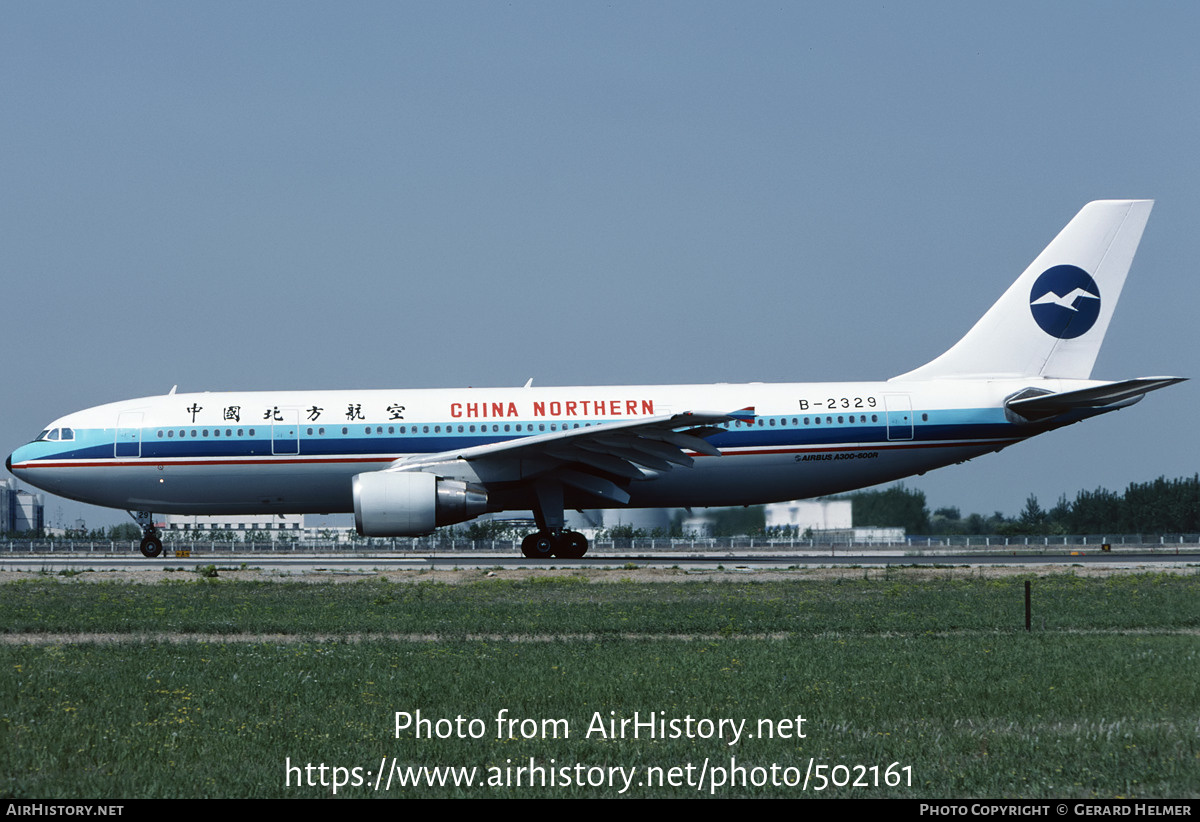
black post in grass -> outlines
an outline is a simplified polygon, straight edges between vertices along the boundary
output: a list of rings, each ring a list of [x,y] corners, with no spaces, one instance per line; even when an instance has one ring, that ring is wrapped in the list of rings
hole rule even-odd
[[[1025,580],[1025,625],[1027,633],[1031,631],[1031,584],[1029,580]]]

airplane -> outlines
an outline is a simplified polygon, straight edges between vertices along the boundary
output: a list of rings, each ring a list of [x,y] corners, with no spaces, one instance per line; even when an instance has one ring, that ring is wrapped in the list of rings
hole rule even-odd
[[[107,404],[63,416],[9,456],[5,466],[20,479],[51,494],[128,511],[142,528],[141,553],[154,558],[163,550],[152,512],[198,515],[352,513],[362,536],[416,536],[490,512],[532,509],[538,529],[521,542],[527,558],[580,558],[589,549],[585,535],[565,528],[564,510],[587,508],[740,506],[815,497],[871,486],[995,452],[1034,436],[1139,402],[1146,393],[1183,381],[1174,377],[1148,377],[1109,382],[1089,378],[1153,204],[1151,200],[1108,200],[1088,203],[957,343],[933,361],[883,382],[547,387],[385,390],[175,393]]]

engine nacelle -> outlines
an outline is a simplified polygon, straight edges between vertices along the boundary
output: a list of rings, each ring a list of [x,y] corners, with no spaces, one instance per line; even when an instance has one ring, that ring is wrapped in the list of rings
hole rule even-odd
[[[435,527],[469,520],[487,511],[486,490],[480,486],[456,480],[448,480],[429,473],[428,472],[372,472],[355,475],[352,482],[353,499],[357,532],[365,536],[420,536],[432,532]]]

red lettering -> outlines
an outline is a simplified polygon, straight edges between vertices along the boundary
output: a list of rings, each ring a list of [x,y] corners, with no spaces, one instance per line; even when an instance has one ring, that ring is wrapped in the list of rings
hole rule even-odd
[[[561,416],[561,403],[557,401],[552,401],[550,404],[550,412],[552,416]]]
[[[495,402],[491,404],[491,417],[499,417],[504,416],[504,408],[503,403]]]
[[[566,415],[571,416],[577,416],[576,405],[578,404],[574,401],[568,401],[565,403],[566,407]]]
[[[644,414],[653,415],[654,413],[653,400],[642,400],[642,413]]]
[[[470,403],[466,405],[466,415],[473,418],[478,416],[478,404],[474,403]]]
[[[608,406],[609,404],[609,409],[608,413],[611,415],[621,415],[620,401],[616,400],[610,400]]]
[[[453,418],[458,418],[462,416],[462,403],[452,403],[450,407],[450,413]]]
[[[545,403],[535,401],[533,405],[534,409],[534,416],[545,416]]]
[[[510,402],[506,411],[506,416],[515,417],[519,415],[516,408],[515,403]]]
[[[627,400],[625,404],[626,406],[626,414],[631,415],[637,415],[637,402],[633,400]]]

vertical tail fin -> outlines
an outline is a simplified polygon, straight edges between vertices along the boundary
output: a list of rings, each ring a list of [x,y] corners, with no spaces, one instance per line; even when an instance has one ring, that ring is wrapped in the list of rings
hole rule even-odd
[[[1089,202],[962,339],[937,359],[893,379],[916,379],[1033,376],[1087,380],[1090,374],[1154,201],[1148,200],[1113,200]]]

